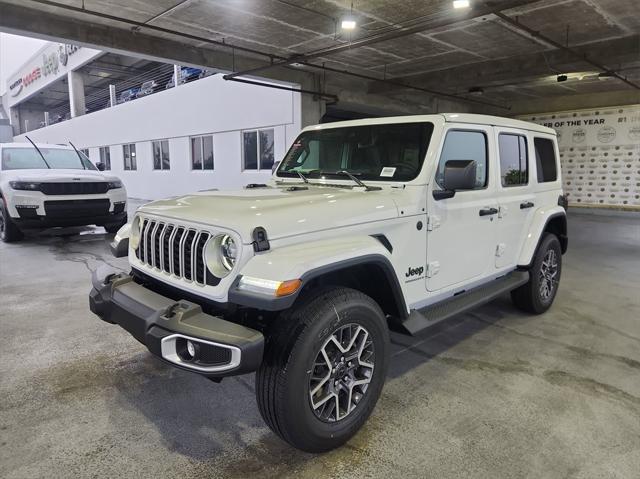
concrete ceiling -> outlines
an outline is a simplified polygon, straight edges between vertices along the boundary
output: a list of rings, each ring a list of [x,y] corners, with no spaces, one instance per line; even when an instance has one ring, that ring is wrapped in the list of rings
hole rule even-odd
[[[296,62],[299,72],[314,72],[313,87],[337,95],[341,101],[367,101],[367,97],[386,98],[398,105],[407,104],[433,108],[428,98],[462,102],[477,110],[489,108],[484,102],[507,108],[554,97],[581,97],[616,92],[623,100],[627,94],[630,103],[640,101],[639,90],[633,85],[640,85],[640,20],[638,0],[501,0],[485,1],[471,0],[472,9],[453,10],[450,0],[357,0],[337,0],[59,0],[0,0],[0,30],[57,38],[189,64],[237,71],[259,69],[254,75],[291,79],[292,66],[261,70],[262,65]],[[353,15],[359,26],[351,33],[341,32],[340,19]],[[613,70],[618,77],[598,78],[599,72]],[[557,82],[557,74],[569,75],[566,82]],[[483,93],[469,94],[470,88],[481,89]]]

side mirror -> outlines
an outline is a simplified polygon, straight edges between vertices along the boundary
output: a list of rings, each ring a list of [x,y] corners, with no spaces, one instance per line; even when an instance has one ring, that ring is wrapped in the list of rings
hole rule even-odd
[[[446,162],[444,172],[444,189],[433,192],[434,199],[439,200],[453,197],[458,190],[470,190],[475,188],[476,182],[476,175],[477,163],[473,160],[450,160]]]
[[[105,171],[105,164],[101,162],[97,162],[99,163],[96,163],[96,166],[99,171]]]

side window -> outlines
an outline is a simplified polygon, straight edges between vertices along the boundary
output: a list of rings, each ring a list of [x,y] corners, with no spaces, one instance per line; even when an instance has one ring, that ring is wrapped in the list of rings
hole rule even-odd
[[[501,133],[499,136],[499,147],[501,178],[502,187],[528,185],[528,159],[526,138],[520,135]]]
[[[168,140],[161,140],[152,142],[153,155],[153,170],[169,170],[170,166],[169,147]]]
[[[136,153],[136,144],[124,144],[123,148],[124,170],[137,170]]]
[[[242,147],[243,155],[243,170],[271,170],[274,163],[274,129],[262,129],[264,130],[243,131],[243,143]]]
[[[208,136],[192,137],[191,140],[191,152],[192,170],[214,170],[213,136],[209,135]],[[167,160],[168,158],[168,143],[167,145]]]
[[[535,138],[534,142],[536,158],[537,172],[537,178],[539,183],[552,182],[557,180],[557,166],[554,145],[553,141],[549,139],[539,138]]]
[[[474,160],[476,163],[476,184],[475,189],[482,189],[487,186],[488,171],[487,150],[487,142],[486,135],[482,131],[459,130],[450,130],[446,136],[444,144],[440,158],[436,175],[436,183],[442,188],[444,188],[444,171],[447,161],[452,160]]]
[[[99,151],[100,155],[100,162],[104,163],[105,169],[106,170],[111,170],[110,151],[110,147],[106,146],[107,147],[100,147]]]

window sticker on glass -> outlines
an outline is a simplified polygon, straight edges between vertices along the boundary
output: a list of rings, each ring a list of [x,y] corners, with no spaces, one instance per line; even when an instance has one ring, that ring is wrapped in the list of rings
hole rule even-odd
[[[382,177],[392,177],[395,175],[396,169],[395,167],[383,167],[381,172],[380,175]]]

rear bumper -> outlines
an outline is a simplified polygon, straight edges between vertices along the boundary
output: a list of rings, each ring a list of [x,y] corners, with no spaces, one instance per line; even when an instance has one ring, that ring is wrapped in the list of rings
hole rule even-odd
[[[215,378],[237,375],[254,371],[261,365],[264,348],[264,338],[261,332],[204,313],[199,305],[185,300],[176,301],[149,290],[133,281],[132,276],[104,267],[94,272],[92,278],[93,288],[90,294],[90,309],[104,321],[119,325],[147,347],[149,351],[175,367]],[[196,357],[192,358],[185,350],[187,340],[195,345]]]

